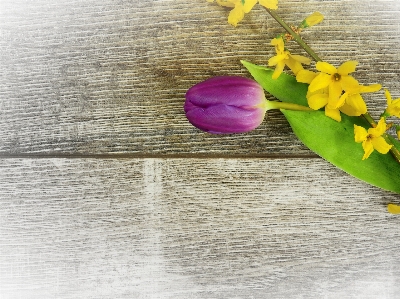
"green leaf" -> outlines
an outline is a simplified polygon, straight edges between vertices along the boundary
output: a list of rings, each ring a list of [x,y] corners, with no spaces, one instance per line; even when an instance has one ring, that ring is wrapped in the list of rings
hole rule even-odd
[[[392,192],[400,193],[400,166],[390,153],[383,155],[375,151],[365,160],[362,159],[364,153],[361,144],[354,142],[354,124],[368,128],[371,126],[361,117],[350,117],[342,114],[342,122],[337,122],[326,116],[324,111],[314,111],[308,112],[298,111],[282,110],[297,137],[309,148],[320,156],[351,175],[364,181],[370,184]],[[257,82],[267,91],[282,102],[287,102],[299,104],[307,106],[307,101],[306,96],[308,84],[298,83],[294,77],[283,73],[276,80],[272,79],[273,70],[242,61],[243,65],[247,68]],[[397,149],[400,149],[400,143],[393,138],[390,138]]]

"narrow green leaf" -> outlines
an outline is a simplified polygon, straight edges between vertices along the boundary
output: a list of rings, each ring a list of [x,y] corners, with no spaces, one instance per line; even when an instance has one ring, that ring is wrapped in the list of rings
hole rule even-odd
[[[315,111],[307,112],[282,110],[297,137],[309,148],[320,156],[346,172],[370,184],[392,192],[400,193],[400,166],[390,154],[383,155],[375,151],[365,160],[361,160],[364,153],[361,144],[354,142],[354,124],[368,128],[369,124],[361,117],[350,117],[342,114],[342,122],[337,122],[325,116],[324,111]],[[306,93],[308,84],[298,83],[294,77],[283,73],[277,80],[272,79],[273,70],[255,65],[242,60],[243,65],[247,68],[257,82],[267,91],[282,102],[289,102],[303,105],[307,105]],[[391,139],[396,147],[400,150],[400,143],[392,137]]]

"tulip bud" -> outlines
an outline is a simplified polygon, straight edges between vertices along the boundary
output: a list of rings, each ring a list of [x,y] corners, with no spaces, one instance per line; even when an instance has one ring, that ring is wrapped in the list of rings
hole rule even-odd
[[[187,91],[184,109],[187,118],[191,124],[200,129],[209,133],[216,134],[243,133],[253,130],[261,124],[264,118],[266,111],[266,101],[263,89],[258,83],[250,79],[242,77],[224,76],[212,78],[197,84],[192,87]]]

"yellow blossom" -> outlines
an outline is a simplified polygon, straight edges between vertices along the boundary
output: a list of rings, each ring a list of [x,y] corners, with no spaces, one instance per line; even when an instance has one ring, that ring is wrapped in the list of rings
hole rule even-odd
[[[274,9],[274,10],[278,8],[278,0],[259,0],[259,4],[269,9]]]
[[[316,65],[316,69],[320,72],[314,79],[310,84],[309,89],[312,92],[327,87],[329,88],[329,98],[333,100],[338,101],[343,91],[356,88],[358,84],[357,80],[350,75],[349,74],[355,71],[357,63],[356,61],[347,61],[337,68],[326,62],[319,61]]]
[[[327,87],[325,88],[319,89],[312,92],[309,89],[306,96],[307,98],[309,107],[315,110],[319,110],[320,108],[325,107],[328,103],[328,95],[329,91]],[[300,70],[296,76],[297,81],[302,83],[306,83],[310,84],[318,74],[312,71],[306,70]]]
[[[268,60],[268,66],[276,66],[275,70],[272,76],[273,79],[277,79],[282,72],[285,66],[289,67],[295,75],[301,70],[303,70],[302,64],[310,64],[311,60],[309,58],[299,55],[292,55],[289,51],[285,50],[283,38],[279,37],[280,38],[275,38],[271,41],[271,45],[275,46],[276,55],[272,57]]]
[[[317,62],[316,67],[319,72],[313,77],[303,71],[301,71],[297,79],[300,82],[309,83],[308,93],[307,97],[311,108],[317,110],[325,106],[325,114],[329,117],[339,122],[341,121],[340,108],[343,106],[346,99],[351,94],[356,93],[354,92],[359,86],[358,81],[349,74],[355,71],[357,63],[356,61],[348,61],[344,63],[338,68],[336,68],[329,63],[319,61],[321,62]],[[350,91],[342,99],[341,97],[343,91]]]
[[[236,27],[239,22],[244,18],[245,13],[249,13],[256,3],[259,2],[263,6],[270,9],[277,9],[278,0],[215,0],[221,6],[233,8],[230,12],[228,18],[228,23]],[[214,0],[205,0],[208,2],[214,2]]]
[[[385,132],[387,128],[384,118],[381,118],[375,128],[369,128],[368,131],[364,128],[360,126],[354,125],[355,140],[358,144],[362,142],[362,146],[364,150],[364,155],[362,160],[367,159],[374,150],[377,150],[380,154],[385,154],[391,149],[392,145],[389,145],[382,136]]]
[[[333,98],[329,96],[329,86],[312,91],[308,88],[307,97],[308,103],[311,108],[318,111],[320,108],[325,107],[325,114],[333,119],[337,121],[341,121],[340,112],[350,116],[358,116],[367,112],[367,108],[363,99],[361,93],[373,92],[378,91],[382,86],[378,84],[374,84],[369,86],[363,86],[356,84],[358,85],[350,85],[351,87],[338,98]],[[296,79],[298,82],[311,84],[320,73],[316,73],[308,70],[302,70],[297,74]],[[354,84],[358,81],[354,79]]]
[[[321,13],[317,12],[315,12],[309,16],[305,19],[303,20],[299,27],[300,28],[302,29],[310,27],[315,25],[323,21],[324,17]]]
[[[358,85],[357,87],[345,92],[340,98],[337,105],[340,111],[349,116],[359,116],[367,112],[367,107],[364,100],[360,94],[363,93],[375,92],[381,89],[381,84],[373,84],[368,86]]]
[[[329,87],[324,87],[319,89],[312,91],[311,92],[309,87],[306,97],[307,97],[309,107],[315,110],[319,110],[320,108],[325,107],[325,115],[339,122],[341,121],[341,117],[339,109],[337,107],[337,101],[330,99],[329,94]],[[319,74],[308,70],[300,70],[296,77],[297,82],[306,83],[310,84]]]
[[[385,91],[385,95],[387,99],[387,103],[388,107],[386,108],[385,113],[388,116],[395,116],[400,118],[400,98],[394,100],[393,101],[390,93],[386,88]]]
[[[296,79],[298,82],[310,84],[315,78],[315,77],[319,74],[312,71],[306,70],[302,70],[296,75]]]
[[[239,22],[244,18],[245,13],[247,13],[251,11],[251,10],[257,2],[259,0],[244,0],[246,1],[238,0],[216,0],[217,3],[221,6],[229,7],[233,8],[230,12],[228,18],[228,23],[236,27]],[[207,2],[213,2],[213,0],[207,0]]]
[[[394,214],[400,214],[400,206],[393,204],[388,204],[387,208],[389,213]]]

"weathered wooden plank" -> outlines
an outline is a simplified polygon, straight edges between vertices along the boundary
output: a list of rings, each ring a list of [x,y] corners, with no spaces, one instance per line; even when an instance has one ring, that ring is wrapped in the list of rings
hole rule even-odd
[[[243,59],[265,65],[273,50],[268,41],[281,31],[277,25],[260,6],[246,16],[238,29],[226,24],[228,10],[206,1],[167,0],[153,1],[46,1],[2,0],[0,4],[0,49],[1,53],[0,96],[0,153],[7,153],[190,153],[221,153],[253,155],[262,153],[283,154],[311,154],[308,150],[297,141],[280,113],[271,113],[266,121],[259,129],[246,135],[217,137],[201,133],[188,124],[182,110],[185,91],[192,85],[210,76],[226,74],[249,76],[238,60]],[[323,58],[336,64],[347,59],[356,59],[361,61],[357,77],[364,83],[381,82],[398,96],[400,34],[399,30],[400,4],[397,0],[347,0],[313,1],[288,0],[280,2],[279,14],[290,23],[296,24],[312,11],[319,10],[326,16],[325,22],[317,28],[304,33],[304,37]],[[386,105],[382,94],[366,97],[375,116],[380,115],[376,108]]]
[[[400,273],[400,218],[386,213],[387,202],[400,203],[400,196],[376,189],[352,178],[321,160],[247,159],[39,159],[2,159],[0,163],[0,295],[1,299],[30,298],[250,298],[398,298]]]

